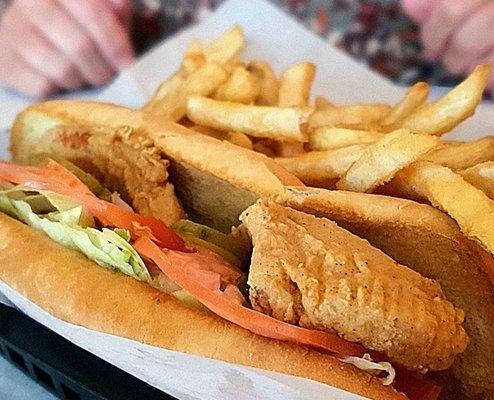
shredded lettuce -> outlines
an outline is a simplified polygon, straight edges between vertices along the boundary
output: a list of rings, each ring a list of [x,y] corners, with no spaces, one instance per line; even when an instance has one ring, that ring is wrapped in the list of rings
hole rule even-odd
[[[124,229],[118,229],[113,230],[105,228],[99,230],[94,227],[94,221],[83,212],[83,208],[74,204],[71,199],[54,193],[41,191],[34,195],[22,188],[15,191],[11,189],[0,192],[0,210],[34,228],[43,232],[53,240],[68,248],[79,251],[103,267],[114,269],[139,280],[150,282],[151,277],[142,259],[130,244],[130,232]],[[50,212],[42,214],[34,211],[40,211],[33,208],[30,202],[33,196],[38,196],[42,195],[51,207]],[[47,207],[43,207],[45,212]]]

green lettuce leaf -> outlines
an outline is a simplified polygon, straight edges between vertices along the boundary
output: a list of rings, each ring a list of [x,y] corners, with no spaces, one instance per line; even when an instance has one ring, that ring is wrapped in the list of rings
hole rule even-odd
[[[84,214],[82,206],[76,206],[64,196],[47,192],[39,192],[48,200],[55,210],[48,213],[38,215],[33,209],[29,201],[33,194],[25,194],[24,199],[18,200],[22,197],[17,191],[15,200],[8,196],[12,193],[0,192],[0,211],[4,212],[32,227],[43,232],[53,240],[68,248],[79,251],[95,262],[104,267],[116,270],[140,280],[149,282],[151,277],[142,259],[129,243],[130,233],[124,229],[113,230],[104,228],[100,230],[93,227],[93,221]]]

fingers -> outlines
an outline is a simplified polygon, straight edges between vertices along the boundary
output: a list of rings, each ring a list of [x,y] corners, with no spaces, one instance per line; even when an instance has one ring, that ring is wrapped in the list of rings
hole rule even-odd
[[[402,6],[404,10],[408,15],[411,18],[418,23],[424,22],[430,14],[434,7],[434,3],[428,0],[402,0]]]
[[[494,97],[494,71],[491,71],[490,77],[489,80],[487,87],[487,90],[490,95],[490,96]],[[492,51],[492,53],[486,57],[486,62],[490,64],[490,65],[494,65],[494,51]]]
[[[119,68],[128,63],[133,57],[127,30],[122,21],[130,18],[131,8],[131,0],[87,0],[83,1],[65,0],[12,0],[0,23],[0,81],[5,85],[31,95],[45,95],[58,88],[75,89],[88,84],[95,85],[102,85],[108,82]],[[26,87],[26,82],[30,82],[31,87]]]
[[[0,76],[0,84],[3,86],[16,91],[25,96],[36,98],[41,98],[49,96],[56,92],[57,86],[47,78],[41,75],[26,64],[22,59],[11,52],[7,51],[0,54],[0,70],[4,72]]]
[[[116,13],[119,19],[128,32],[129,28],[130,29],[132,17],[133,7],[133,2],[130,0],[109,0],[110,5]]]
[[[14,51],[32,70],[37,71],[40,75],[44,76],[61,88],[69,90],[74,90],[82,87],[85,83],[85,81],[75,65],[46,40],[41,34],[32,30],[23,33],[24,40],[20,42],[15,46]]]
[[[85,81],[92,85],[102,85],[108,82],[115,72],[102,55],[97,46],[88,35],[73,19],[66,11],[55,2],[51,0],[39,0],[35,1],[25,0],[17,3],[21,13],[29,23],[43,35],[48,41],[71,61],[75,65]]]
[[[115,70],[119,70],[129,65],[133,59],[133,52],[129,37],[128,32],[110,5],[107,1],[91,0],[80,1],[66,0],[59,0],[60,3],[85,30],[98,47],[106,60]]]
[[[489,33],[494,32],[494,2],[489,2],[478,9],[461,24],[453,34],[449,41],[449,44],[443,58],[443,63],[448,70],[456,74],[467,74],[478,63],[482,63],[487,55],[494,49],[494,37]]]
[[[424,56],[433,61],[438,61],[445,52],[451,37],[462,22],[477,11],[481,7],[490,0],[471,0],[467,1],[461,0],[437,0],[429,15],[421,27],[421,36],[424,47]]]

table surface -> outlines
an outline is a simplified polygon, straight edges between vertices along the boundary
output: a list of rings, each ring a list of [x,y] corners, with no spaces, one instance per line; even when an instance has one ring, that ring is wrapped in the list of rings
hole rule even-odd
[[[4,358],[0,356],[0,399],[5,400],[30,400],[34,399],[39,400],[57,400],[57,397],[53,395],[26,375],[20,370],[12,365]]]

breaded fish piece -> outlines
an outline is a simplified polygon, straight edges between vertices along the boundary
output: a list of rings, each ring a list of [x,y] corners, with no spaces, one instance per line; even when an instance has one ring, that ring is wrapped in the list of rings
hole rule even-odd
[[[177,221],[185,216],[181,206],[174,192],[174,187],[169,181],[168,169],[170,162],[162,157],[161,152],[151,141],[136,130],[128,126],[122,126],[116,129],[104,127],[92,127],[75,124],[61,124],[53,127],[46,135],[43,140],[33,143],[29,156],[33,157],[37,154],[52,154],[67,159],[95,177],[108,189],[121,193],[123,197],[138,213],[155,217],[170,225]],[[27,162],[25,153],[15,158],[22,162]]]
[[[465,314],[446,300],[439,284],[399,264],[364,240],[339,227],[328,219],[315,217],[271,202],[262,201],[250,207],[242,214],[241,219],[249,232],[254,246],[248,282],[250,286],[250,298],[254,308],[281,320],[304,327],[334,332],[349,341],[362,343],[366,347],[386,354],[389,359],[410,369],[422,371],[447,369],[453,363],[455,354],[463,352],[467,345],[468,339],[462,325]]]

